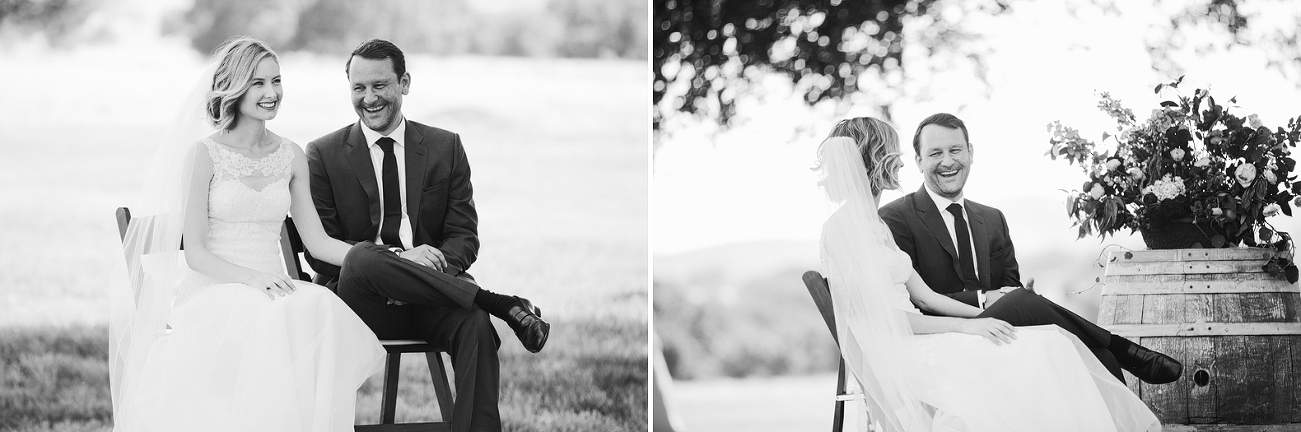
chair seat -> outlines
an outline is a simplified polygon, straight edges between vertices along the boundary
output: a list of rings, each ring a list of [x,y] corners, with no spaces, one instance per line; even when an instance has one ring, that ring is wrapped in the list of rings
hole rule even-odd
[[[418,353],[441,352],[425,341],[419,340],[402,339],[400,340],[379,340],[388,353]]]

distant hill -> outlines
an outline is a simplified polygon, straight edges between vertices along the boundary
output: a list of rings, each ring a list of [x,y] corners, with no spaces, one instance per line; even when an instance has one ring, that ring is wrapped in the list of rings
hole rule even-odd
[[[833,343],[799,277],[805,271],[819,268],[817,241],[782,240],[735,243],[676,254],[655,256],[653,269],[655,328],[665,343],[666,359],[675,378],[686,379],[720,376],[778,375],[833,370],[837,353]],[[1101,243],[1095,238],[1076,240],[1061,204],[1048,197],[1021,197],[985,203],[1002,208],[1010,223],[1023,278],[1035,277],[1037,292],[1089,319],[1096,318],[1101,286],[1089,289],[1102,274],[1102,267],[1096,264],[1099,252],[1114,242]],[[1126,247],[1142,248],[1141,239],[1124,237],[1113,241]]]

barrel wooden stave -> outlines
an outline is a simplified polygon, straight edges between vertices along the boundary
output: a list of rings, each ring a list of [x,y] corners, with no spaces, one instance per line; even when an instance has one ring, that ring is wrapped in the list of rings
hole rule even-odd
[[[1127,385],[1149,404],[1163,422],[1186,424],[1226,423],[1260,425],[1301,423],[1301,290],[1278,275],[1263,272],[1263,264],[1274,252],[1258,249],[1177,250],[1113,252],[1104,277],[1104,293],[1097,322],[1151,349],[1169,355],[1185,364],[1184,377],[1173,383],[1158,386],[1142,383],[1126,371]]]

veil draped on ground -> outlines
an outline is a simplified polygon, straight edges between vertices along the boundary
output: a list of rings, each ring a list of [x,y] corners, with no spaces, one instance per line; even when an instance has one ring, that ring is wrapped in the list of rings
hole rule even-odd
[[[131,219],[122,241],[122,259],[118,261],[108,283],[110,338],[109,351],[110,385],[116,431],[135,430],[136,420],[121,416],[139,398],[134,393],[143,373],[148,352],[156,340],[166,334],[168,318],[177,287],[188,271],[181,248],[186,192],[191,183],[194,143],[214,131],[204,113],[204,101],[211,90],[216,63],[207,66],[178,107],[176,117],[158,137],[154,159],[145,174],[138,199],[130,203]]]
[[[904,312],[894,308],[891,293],[895,290],[886,265],[890,253],[897,253],[888,229],[880,219],[865,165],[854,140],[844,137],[832,137],[822,144],[819,153],[820,182],[834,210],[823,226],[821,245],[822,260],[832,296],[840,350],[847,367],[862,387],[871,418],[887,432],[930,431],[930,414],[910,390],[909,380],[904,372],[907,359],[905,340],[913,334]]]

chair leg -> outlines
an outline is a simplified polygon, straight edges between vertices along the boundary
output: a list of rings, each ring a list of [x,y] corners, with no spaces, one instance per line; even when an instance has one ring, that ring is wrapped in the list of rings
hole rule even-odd
[[[397,390],[400,379],[400,369],[401,353],[388,353],[386,359],[381,405],[381,424],[393,424],[395,421],[395,414],[397,394]]]
[[[835,406],[832,429],[833,432],[840,432],[843,430],[845,401],[839,400],[839,396],[844,395],[846,390],[846,379],[845,364],[842,358],[839,363],[837,383],[836,394],[837,398]]]
[[[445,364],[442,358],[441,352],[434,351],[426,353],[427,361],[430,370],[431,378],[437,396],[442,422],[450,422],[452,415],[454,402],[450,387]]]

